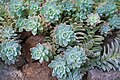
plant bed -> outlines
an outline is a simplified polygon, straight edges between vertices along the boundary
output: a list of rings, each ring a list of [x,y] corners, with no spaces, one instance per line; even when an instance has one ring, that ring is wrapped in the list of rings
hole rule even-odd
[[[0,0],[0,80],[119,80],[120,70],[120,0]]]

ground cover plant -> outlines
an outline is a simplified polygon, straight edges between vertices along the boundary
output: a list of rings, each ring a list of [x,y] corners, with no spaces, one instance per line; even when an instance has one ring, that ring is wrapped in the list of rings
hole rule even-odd
[[[105,71],[120,71],[120,0],[0,0],[0,57],[5,63],[6,64],[10,65],[15,63],[19,57],[22,53],[21,51],[22,47],[21,45],[23,41],[22,41],[20,37],[22,32],[24,31],[29,32],[34,36],[40,35],[44,36],[43,42],[38,44],[30,49],[31,54],[31,60],[32,58],[34,63],[34,61],[38,61],[41,63],[45,62],[43,61],[49,62],[48,68],[49,67],[53,70],[52,72],[52,76],[54,76],[58,78],[58,80],[81,80],[88,70],[95,68]]]

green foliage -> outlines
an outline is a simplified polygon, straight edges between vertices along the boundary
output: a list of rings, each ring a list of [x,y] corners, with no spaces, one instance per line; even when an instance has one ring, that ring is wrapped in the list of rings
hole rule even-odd
[[[62,5],[63,3],[63,10],[66,11],[70,12],[71,10],[75,10],[74,5],[71,1],[63,1]]]
[[[84,65],[82,64],[85,63],[87,58],[85,54],[85,50],[84,49],[79,47],[80,46],[77,46],[73,47],[69,47],[64,53],[64,55],[59,56],[61,55],[55,56],[54,60],[52,60],[50,64],[48,65],[50,68],[54,68],[53,69],[52,75],[55,76],[60,80],[81,80],[83,75],[81,72],[80,67]]]
[[[93,29],[91,29],[87,27],[83,27],[82,25],[78,24],[74,23],[76,24],[73,24],[75,29],[76,38],[76,42],[79,43],[77,44],[81,46],[85,49],[90,51],[87,53],[91,53],[90,54],[94,52],[97,52],[102,51],[101,43],[102,45],[103,43],[102,39],[103,41],[104,39],[104,37],[100,35],[96,34],[95,34],[99,29],[99,27],[93,27],[95,28],[91,27]]]
[[[82,80],[82,75],[83,75],[80,71],[79,69],[74,69],[67,75],[69,75],[67,79],[65,80]]]
[[[25,21],[25,25],[24,29],[27,31],[31,31],[33,35],[35,35],[39,32],[37,31],[41,32],[40,31],[42,32],[43,28],[41,25],[40,21],[41,21],[39,17],[35,16],[34,17],[30,17]]]
[[[24,8],[22,5],[23,5],[22,2],[23,4],[23,0],[10,0],[10,4],[9,9],[11,15],[14,16],[19,16],[19,18],[22,14],[22,12]]]
[[[110,25],[112,29],[120,29],[120,17],[114,16],[113,18],[109,20]]]
[[[80,46],[74,46],[76,47],[71,48],[73,47],[68,48],[65,53],[64,58],[67,63],[67,64],[70,68],[71,69],[80,68],[83,63],[85,63],[85,61],[87,58],[85,54],[85,50],[84,49],[79,47]]]
[[[1,22],[1,18],[5,16],[6,12],[6,9],[5,2],[1,0],[0,3],[0,20]]]
[[[65,46],[66,46],[72,42],[75,41],[75,35],[71,25],[61,24],[59,25],[58,25],[57,29],[55,31],[55,39],[57,44],[59,44],[59,45],[64,47]]]
[[[23,18],[19,18],[16,22],[16,26],[19,30],[19,32],[22,32],[25,27],[25,20],[27,20]]]
[[[100,31],[102,35],[104,35],[108,34],[108,33],[111,29],[109,25],[107,24],[109,23],[104,23],[103,26],[102,26]]]
[[[66,63],[61,56],[57,55],[59,56],[56,56],[54,60],[48,65],[50,68],[54,68],[53,69],[52,75],[55,76],[60,80],[60,79],[63,80],[67,78],[67,73],[71,72],[69,71],[71,70],[67,67]]]
[[[98,4],[104,2],[108,0],[93,0],[94,2]]]
[[[76,13],[76,20],[79,20],[83,22],[83,20],[86,20],[87,19],[87,15],[86,12],[82,11],[78,12],[80,13]]]
[[[100,16],[106,16],[104,17],[109,16],[113,16],[113,13],[114,15],[117,11],[117,8],[114,2],[110,1],[108,2],[107,2],[101,6],[99,7],[97,11]]]
[[[92,7],[94,2],[92,1],[94,0],[75,0],[76,4],[76,7],[77,5],[80,9],[81,10],[87,11],[88,10],[91,12]]]
[[[49,61],[49,57],[53,56],[52,55],[49,49],[39,43],[36,45],[37,46],[30,49],[32,57],[32,59],[39,60],[40,63],[44,62],[42,61],[47,61],[48,62]]]
[[[91,13],[93,10],[93,0],[76,0],[75,3],[78,8],[79,13],[78,11],[76,14],[76,19],[82,21],[86,20],[87,19],[87,15]]]
[[[17,34],[14,32],[16,31],[11,28],[5,27],[0,26],[0,37],[2,40],[3,41],[14,39],[18,38],[17,37]]]
[[[6,64],[10,64],[8,65],[13,64],[14,64],[18,57],[21,53],[20,50],[21,50],[21,46],[19,45],[18,41],[14,41],[17,39],[18,35],[17,35],[15,30],[11,27],[10,26],[8,27],[4,26],[6,27],[0,26],[0,43],[1,41],[0,46],[0,59],[1,57],[3,61],[4,60]]]
[[[54,2],[49,1],[49,2],[46,3],[45,6],[43,6],[41,10],[41,14],[45,17],[46,22],[50,22],[54,23],[55,21],[59,20],[61,12],[62,12],[61,7],[63,6],[59,5],[58,5]]]
[[[13,41],[7,41],[9,42],[5,42],[1,44],[0,45],[0,59],[1,57],[3,61],[4,60],[6,64],[10,64],[8,65],[13,64],[14,64],[18,57],[21,53],[20,50],[21,50],[21,46],[17,43],[19,42]]]
[[[120,42],[119,44],[120,38],[117,38],[116,37],[115,42],[111,42],[111,47],[110,44],[107,44],[107,47],[104,46],[104,51],[102,55],[102,56],[97,59],[96,63],[95,67],[96,66],[104,71],[108,71],[115,70],[113,71],[120,70]]]
[[[120,35],[120,19],[120,15],[119,11],[120,7],[119,2],[120,0],[0,0],[0,58],[5,61],[6,64],[16,63],[15,62],[20,54],[21,54],[20,51],[21,47],[18,42],[17,40],[19,39],[18,34],[22,34],[20,39],[26,40],[29,36],[25,37],[24,32],[25,31],[27,31],[33,34],[32,36],[39,37],[40,43],[39,43],[34,47],[30,49],[31,53],[32,59],[39,61],[41,63],[44,61],[50,61],[54,56],[54,58],[49,65],[49,67],[53,69],[52,75],[57,77],[60,80],[82,80],[82,76],[83,76],[85,72],[94,67],[98,67],[96,68],[101,69],[104,71],[116,70],[120,70]],[[23,46],[24,42],[24,41],[20,42]],[[113,37],[108,40],[106,39],[110,37]],[[107,45],[106,47],[106,43],[108,43]]]
[[[92,25],[97,26],[95,25],[101,22],[100,19],[99,15],[96,13],[94,14],[92,13],[88,15],[88,17],[87,21],[90,25],[94,26]]]
[[[38,2],[30,1],[29,11],[30,10],[29,16],[30,15],[33,16],[31,15],[36,15],[40,13],[40,2]]]

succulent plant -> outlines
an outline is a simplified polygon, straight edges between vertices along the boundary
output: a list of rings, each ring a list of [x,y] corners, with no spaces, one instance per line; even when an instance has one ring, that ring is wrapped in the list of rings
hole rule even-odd
[[[92,68],[96,68],[100,69],[104,71],[109,71],[113,70],[115,71],[119,70],[120,71],[120,39],[120,11],[119,13],[120,6],[119,4],[120,0],[0,0],[0,59],[4,60],[6,64],[14,64],[20,54],[21,47],[18,41],[18,34],[16,33],[22,34],[20,33],[24,31],[28,31],[30,32],[35,36],[37,35],[40,39],[41,37],[42,42],[37,44],[34,47],[30,48],[31,56],[31,58],[40,62],[41,63],[45,61],[46,61],[50,62],[51,59],[53,59],[49,65],[48,66],[53,69],[52,75],[57,77],[58,79],[59,80],[82,80],[82,76],[83,76],[85,72]],[[22,35],[26,39],[29,37]],[[27,35],[26,32],[25,35]]]
[[[120,71],[120,35],[116,37],[115,37],[114,41],[108,44],[107,42],[107,46],[104,46],[103,53],[100,53],[102,54],[98,57],[96,58],[98,59],[94,60],[96,64],[95,65],[96,67],[103,70],[104,71],[108,71],[108,72],[112,70],[116,71]]]
[[[59,80],[62,80],[60,79],[65,80],[67,77],[67,73],[71,72],[70,71],[70,70],[66,65],[66,63],[61,56],[57,55],[59,56],[55,56],[55,59],[51,61],[51,62],[48,66],[51,68],[53,68],[52,76],[56,76]]]
[[[31,17],[30,17],[25,21],[26,23],[25,24],[25,28],[23,28],[27,31],[31,31],[33,35],[36,35],[38,31],[42,31],[41,32],[43,31],[43,27],[41,25],[40,21],[41,21],[39,17],[35,16]]]
[[[87,19],[87,15],[86,12],[82,11],[81,11],[78,13],[77,11],[75,20],[78,20],[82,22]]]
[[[4,1],[2,0],[0,2],[0,21],[4,19],[2,17],[6,16],[4,15],[7,14],[6,6]]]
[[[47,2],[45,6],[42,7],[41,12],[42,14],[45,18],[46,22],[50,22],[54,23],[55,21],[59,20],[61,12],[61,6],[56,4],[56,3],[52,1],[53,2],[50,1],[48,2]]]
[[[16,22],[16,26],[19,30],[19,32],[22,32],[25,27],[25,19],[23,18],[19,18]]]
[[[93,4],[94,3],[93,0],[78,0],[79,5],[80,3],[80,8],[81,10],[90,11],[91,12]]]
[[[104,23],[102,27],[101,26],[101,30],[100,30],[102,35],[105,34],[107,34],[111,29],[109,25],[107,24],[109,23]]]
[[[87,15],[91,13],[93,9],[93,0],[76,0],[76,6],[77,6],[79,11],[76,13],[76,19],[78,20],[79,19],[81,21],[85,21],[83,20],[87,19]]]
[[[5,61],[5,63],[11,65],[9,64],[14,64],[18,57],[21,53],[21,51],[20,53],[21,47],[18,42],[14,41],[8,41],[6,42],[5,42],[1,44],[0,45],[0,57],[3,58],[1,59]]]
[[[110,25],[112,29],[120,29],[120,17],[114,16],[113,18],[109,20]]]
[[[81,70],[76,68],[72,70],[68,75],[68,76],[66,80],[82,80],[82,78],[83,74],[79,71]]]
[[[2,38],[2,41],[11,40],[12,39],[16,39],[17,37],[17,33],[16,35],[15,30],[12,29],[14,28],[2,27],[1,25],[0,30],[0,38]]]
[[[101,22],[100,19],[99,15],[96,13],[94,14],[92,13],[88,15],[88,17],[87,22],[91,24],[90,25],[94,26],[99,23]]]
[[[16,15],[20,17],[22,14],[23,9],[24,9],[22,5],[23,5],[22,2],[23,4],[23,0],[10,0],[10,4],[9,9],[12,16],[15,16]]]
[[[74,5],[71,1],[63,1],[63,9],[64,11],[68,11],[68,12],[72,10],[75,10]]]
[[[49,61],[49,59],[52,55],[49,49],[41,44],[39,43],[36,45],[37,46],[30,49],[32,57],[32,59],[39,60],[40,64],[41,63],[44,61]]]
[[[104,17],[108,16],[112,16],[116,11],[117,13],[117,8],[115,4],[116,3],[114,3],[111,1],[107,2],[105,3],[107,4],[102,5],[104,6],[99,7],[97,11],[100,16],[106,16]]]
[[[30,11],[29,15],[31,16],[36,15],[40,12],[40,2],[38,2],[30,1],[30,6],[29,7]]]
[[[87,58],[85,54],[85,50],[84,49],[79,47],[80,46],[77,46],[68,48],[67,49],[65,52],[64,58],[67,63],[67,64],[70,68],[71,69],[80,68],[83,62],[84,64],[85,62],[85,61]]]
[[[71,25],[61,24],[57,27],[57,28],[55,32],[55,35],[56,43],[59,44],[59,45],[64,47],[65,46],[66,46],[70,43],[74,41],[75,41],[75,35]]]

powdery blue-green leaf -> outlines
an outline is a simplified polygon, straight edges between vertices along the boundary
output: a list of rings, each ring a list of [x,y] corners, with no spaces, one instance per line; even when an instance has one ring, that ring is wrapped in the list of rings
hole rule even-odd
[[[10,4],[9,9],[11,15],[14,16],[16,15],[20,17],[22,14],[23,8],[22,4],[23,6],[23,0],[10,0]]]
[[[72,70],[68,75],[69,75],[66,80],[82,80],[82,78],[83,74],[79,71],[81,70],[76,68]]]
[[[95,26],[97,26],[95,25],[101,22],[100,19],[99,15],[96,13],[94,14],[92,13],[88,15],[88,17],[87,21],[90,25]]]
[[[110,25],[112,29],[120,29],[120,17],[116,16],[115,16],[109,20]]]
[[[18,42],[14,41],[8,41],[6,42],[5,42],[1,44],[0,45],[1,49],[0,50],[0,57],[3,58],[1,59],[5,61],[5,63],[11,65],[9,64],[14,64],[17,59],[21,53],[21,51],[20,53],[21,47]]]
[[[57,28],[55,32],[55,39],[57,44],[59,44],[59,45],[64,47],[65,46],[66,46],[72,42],[75,41],[75,35],[71,25],[61,24],[57,27]]]
[[[43,44],[38,43],[36,46],[36,47],[31,48],[30,51],[31,51],[32,59],[37,60],[39,60],[40,63],[44,62],[42,61],[47,61],[48,62],[50,57],[52,56],[52,55],[49,49],[42,45]]]
[[[53,70],[52,75],[55,76],[60,80],[65,80],[67,78],[67,74],[71,71],[70,70],[67,66],[66,63],[62,57],[58,55],[59,56],[56,56],[54,60],[53,59],[49,65],[47,65],[51,68],[53,68]]]
[[[41,25],[41,21],[39,17],[35,16],[31,17],[29,17],[29,18],[25,20],[25,25],[24,29],[27,31],[31,31],[32,34],[35,35],[39,32],[38,31],[42,32],[43,31],[43,27]]]
[[[50,1],[48,2],[46,2],[45,6],[43,6],[41,10],[41,14],[45,17],[46,22],[50,22],[54,23],[55,21],[59,20],[60,16],[60,15],[62,12],[61,6],[62,7],[61,5],[57,5],[53,0],[52,2]]]
[[[74,46],[76,47],[71,47],[66,50],[64,56],[65,61],[66,61],[68,66],[69,66],[70,69],[80,68],[83,63],[85,63],[85,62],[87,58],[85,54],[85,50],[84,49],[79,47],[80,46]]]
[[[17,34],[16,34],[14,29],[12,28],[4,27],[0,27],[0,37],[2,40],[3,41],[14,39],[18,38],[17,37]]]
[[[109,2],[105,2],[107,3],[97,9],[98,14],[101,16],[113,16],[115,12],[116,14],[117,10],[117,7],[114,2],[110,1]]]

